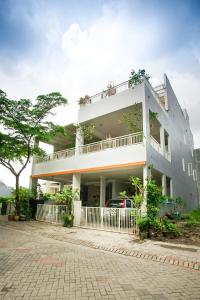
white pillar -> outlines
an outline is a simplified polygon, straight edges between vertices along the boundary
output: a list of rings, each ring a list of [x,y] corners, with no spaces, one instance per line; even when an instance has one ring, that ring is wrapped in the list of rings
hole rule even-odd
[[[106,178],[104,176],[100,176],[100,207],[104,207],[105,206],[105,202],[106,186]]]
[[[146,164],[143,168],[143,186],[146,190],[148,176],[150,175],[149,172],[150,172],[147,165]],[[141,213],[142,215],[146,215],[147,211],[147,191],[145,190],[144,194],[144,198],[141,208]]]
[[[116,197],[117,196],[116,189],[116,180],[114,180],[116,179],[112,180],[112,198]]]
[[[160,143],[163,156],[165,152],[165,139],[164,128],[162,125],[160,128]]]
[[[60,182],[60,191],[63,191],[64,187],[64,183],[62,182]]]
[[[29,189],[33,191],[37,191],[38,179],[36,178],[32,178],[32,176],[30,176],[29,183]]]
[[[172,199],[173,195],[173,182],[171,178],[170,180],[170,196]]]
[[[166,195],[166,176],[164,173],[162,176],[162,195]]]
[[[80,151],[80,147],[84,144],[84,139],[83,134],[80,127],[79,129],[78,127],[76,134],[75,150],[75,156],[79,155]]]
[[[73,191],[78,190],[79,192],[79,196],[77,195],[75,200],[80,200],[80,195],[81,179],[81,174],[75,173],[73,174],[72,185],[72,189]]]
[[[81,218],[81,210],[82,204],[80,199],[80,195],[81,179],[81,174],[78,174],[74,173],[73,175],[72,186],[72,190],[74,191],[78,190],[79,192],[73,200],[74,200],[73,203],[74,223],[74,226],[80,226]]]

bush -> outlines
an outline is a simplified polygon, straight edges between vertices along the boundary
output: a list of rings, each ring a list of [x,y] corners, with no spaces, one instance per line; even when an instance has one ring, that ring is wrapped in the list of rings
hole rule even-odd
[[[67,213],[63,214],[63,226],[66,227],[72,227],[73,225],[74,216],[69,214],[65,214]]]
[[[140,218],[138,222],[139,230],[141,232],[147,232],[149,228],[149,218],[147,217],[143,217],[141,218]]]
[[[173,223],[168,220],[169,219],[164,218],[162,221],[163,225],[163,231],[165,231],[173,233],[177,236],[181,235],[180,234],[180,232],[177,227],[176,224]]]

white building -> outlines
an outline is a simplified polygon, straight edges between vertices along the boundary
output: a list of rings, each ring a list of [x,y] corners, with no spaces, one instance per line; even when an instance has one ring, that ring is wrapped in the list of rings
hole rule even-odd
[[[182,110],[174,93],[167,76],[164,76],[164,83],[154,89],[146,80],[133,88],[126,82],[115,87],[109,95],[105,91],[90,97],[86,104],[80,106],[78,117],[78,123],[82,125],[93,124],[94,128],[93,140],[88,143],[84,139],[81,129],[77,130],[75,147],[69,149],[71,143],[66,137],[58,136],[51,143],[54,147],[54,152],[43,161],[39,160],[34,161],[32,172],[32,180],[42,179],[61,183],[61,187],[72,182],[73,188],[80,188],[80,199],[83,206],[104,206],[107,199],[117,196],[122,191],[127,190],[127,193],[132,193],[129,178],[130,174],[142,178],[145,185],[148,172],[148,166],[153,165],[152,174],[154,178],[163,189],[163,193],[170,196],[180,196],[186,200],[188,209],[193,209],[198,205],[197,196],[197,186],[194,175],[193,138],[190,128],[187,112]],[[65,129],[74,131],[73,125],[68,125]],[[125,119],[132,123],[131,130]]]

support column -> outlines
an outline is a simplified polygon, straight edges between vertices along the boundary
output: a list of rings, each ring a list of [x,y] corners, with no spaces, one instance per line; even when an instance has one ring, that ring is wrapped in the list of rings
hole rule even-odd
[[[173,182],[171,178],[170,180],[170,196],[172,199],[173,195]]]
[[[60,191],[63,191],[64,187],[64,183],[62,182],[60,182]]]
[[[76,133],[76,137],[75,150],[75,156],[79,155],[81,149],[80,148],[84,143],[84,139],[83,134],[81,130],[81,128],[78,128]]]
[[[162,176],[162,195],[166,195],[166,176],[164,173]]]
[[[32,178],[32,176],[30,176],[29,183],[29,189],[33,191],[33,192],[36,191],[37,191],[38,179],[36,178]]]
[[[116,197],[117,196],[116,189],[116,180],[114,180],[116,179],[112,180],[112,198]]]
[[[143,186],[146,190],[147,183],[147,180],[150,172],[147,165],[146,164],[143,168]],[[145,190],[144,194],[144,198],[141,208],[141,215],[144,216],[146,215],[147,211],[147,191]]]
[[[100,207],[105,207],[105,202],[106,186],[106,178],[104,176],[100,176]]]
[[[160,141],[162,153],[164,156],[165,150],[165,139],[164,132],[164,128],[162,125],[160,128]]]
[[[80,195],[81,179],[81,174],[75,174],[77,173],[73,174],[72,186],[72,190],[74,191],[78,190],[79,192],[79,194],[73,199],[73,203],[74,221],[74,226],[80,226],[81,218],[81,213],[82,203],[80,199]]]

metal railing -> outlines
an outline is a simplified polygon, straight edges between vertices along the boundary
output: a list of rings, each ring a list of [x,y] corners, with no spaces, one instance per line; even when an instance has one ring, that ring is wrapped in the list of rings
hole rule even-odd
[[[138,144],[143,142],[143,132],[137,132],[139,133],[135,133],[127,135],[114,138],[112,138],[104,140],[94,143],[89,144],[82,146],[81,146],[79,150],[81,154],[84,154],[92,152],[100,151],[111,148],[115,148],[119,147],[132,145],[134,144]]]
[[[45,156],[46,157],[37,157],[36,159],[36,163],[48,161],[51,161],[65,158],[70,157],[75,155],[75,148],[69,148],[71,149],[67,149],[60,151],[55,152]]]
[[[118,93],[122,92],[130,88],[129,83],[129,81],[124,81],[126,82],[123,82],[113,87],[113,90],[116,91],[112,94],[114,95]],[[92,103],[100,101],[105,98],[109,98],[110,96],[107,95],[107,91],[103,91],[101,92],[96,94],[90,97],[90,103]]]
[[[67,213],[68,207],[65,205],[55,205],[41,204],[37,204],[36,220],[41,221],[47,222],[55,224],[63,224],[63,214],[66,213]]]
[[[141,214],[139,209],[131,208],[117,208],[95,207],[82,207],[81,216],[81,221],[80,226],[86,228],[91,228],[96,229],[116,232],[120,232],[132,234],[139,234],[138,224],[138,220]]]

